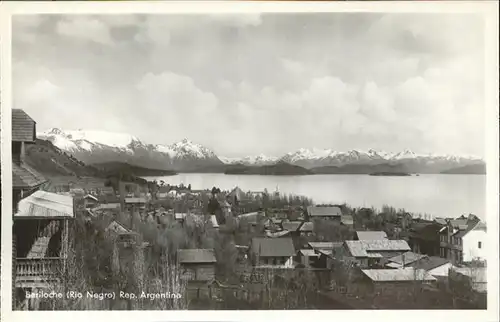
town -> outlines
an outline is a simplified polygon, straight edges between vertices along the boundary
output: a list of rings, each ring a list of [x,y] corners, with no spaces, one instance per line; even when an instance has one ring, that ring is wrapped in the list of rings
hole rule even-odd
[[[245,191],[244,186],[226,190],[207,186],[202,190],[193,189],[190,184],[172,185],[163,181],[144,184],[123,178],[104,181],[73,178],[65,183],[53,181],[24,162],[26,147],[36,141],[36,122],[22,110],[12,110],[13,236],[13,310],[161,310],[218,309],[486,309],[486,224],[473,214],[459,214],[454,218],[420,218],[405,211],[386,206],[381,209],[353,208],[348,205],[319,205],[306,197],[285,195],[277,191]],[[152,296],[146,299],[69,297],[42,299],[26,297],[26,293],[35,293],[41,290],[58,292],[150,294],[177,294],[181,296]]]

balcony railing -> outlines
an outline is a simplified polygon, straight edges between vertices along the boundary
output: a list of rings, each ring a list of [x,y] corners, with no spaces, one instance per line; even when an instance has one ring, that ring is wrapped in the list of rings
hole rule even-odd
[[[39,258],[35,259],[21,258],[16,258],[16,278],[32,278],[36,277],[55,278],[59,276],[61,272],[63,259],[58,257],[54,258]]]

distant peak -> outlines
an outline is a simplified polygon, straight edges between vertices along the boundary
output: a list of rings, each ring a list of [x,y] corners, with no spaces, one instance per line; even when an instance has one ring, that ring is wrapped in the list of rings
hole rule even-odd
[[[60,135],[64,133],[61,129],[57,128],[53,128],[49,130],[48,134]]]

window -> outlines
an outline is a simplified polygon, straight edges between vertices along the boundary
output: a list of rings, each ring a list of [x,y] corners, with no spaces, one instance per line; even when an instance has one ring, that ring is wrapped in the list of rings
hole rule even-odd
[[[478,243],[478,247],[480,250],[482,246],[482,242],[480,240]]]

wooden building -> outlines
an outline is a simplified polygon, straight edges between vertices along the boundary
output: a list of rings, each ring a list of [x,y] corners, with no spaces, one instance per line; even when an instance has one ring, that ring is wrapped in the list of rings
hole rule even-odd
[[[17,205],[20,200],[28,196],[39,189],[47,180],[35,170],[25,163],[25,151],[26,145],[35,143],[36,137],[36,122],[22,110],[18,109],[12,109],[12,174],[13,196],[13,209],[15,214],[17,209]]]
[[[97,197],[91,194],[88,194],[83,197],[84,202],[84,206],[86,209],[90,209],[95,208],[98,204],[99,201]]]
[[[387,263],[389,259],[402,254],[411,250],[407,242],[403,240],[388,240],[380,239],[378,240],[360,240],[356,241],[352,240],[348,240],[344,241],[344,245],[341,252],[339,252],[339,256],[348,261],[356,264],[361,268],[382,267]]]
[[[39,302],[24,298],[25,291],[35,292],[39,290],[48,290],[60,287],[66,271],[66,262],[69,244],[69,230],[74,220],[74,206],[72,197],[43,191],[37,191],[19,202],[17,211],[13,217],[14,221],[13,234],[15,247],[13,262],[15,269],[15,288],[19,291],[20,297],[15,300],[27,309],[38,309]]]
[[[310,206],[308,207],[307,208],[307,212],[308,220],[317,219],[330,220],[334,220],[340,222],[341,222],[342,216],[342,212],[340,207],[336,206]]]
[[[292,238],[287,237],[277,238],[259,238],[253,238],[251,244],[251,255],[254,266],[269,266],[285,268],[294,268],[294,257],[296,254]]]
[[[215,279],[215,266],[217,262],[214,249],[179,249],[177,252],[177,258],[178,262],[181,266],[181,271],[183,279],[189,282],[207,282]]]

